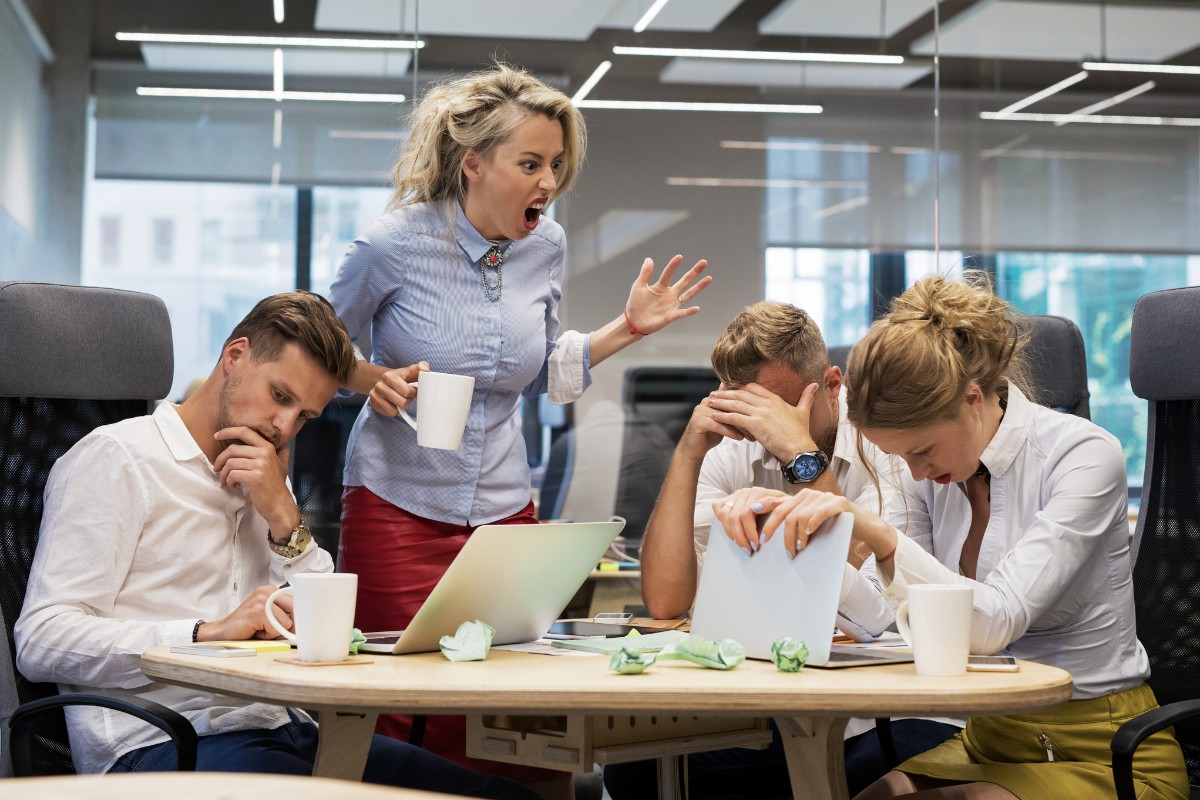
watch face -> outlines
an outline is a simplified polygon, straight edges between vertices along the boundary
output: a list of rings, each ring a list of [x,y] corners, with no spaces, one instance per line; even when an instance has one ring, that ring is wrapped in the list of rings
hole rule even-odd
[[[795,475],[799,480],[807,482],[816,478],[820,473],[822,469],[821,463],[815,456],[808,454],[801,454],[793,461],[792,468]]]

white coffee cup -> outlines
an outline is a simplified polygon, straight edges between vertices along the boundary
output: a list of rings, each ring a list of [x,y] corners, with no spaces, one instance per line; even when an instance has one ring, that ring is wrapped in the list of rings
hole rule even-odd
[[[297,645],[299,660],[307,662],[323,662],[340,661],[347,658],[352,637],[357,586],[357,575],[352,573],[299,573],[290,577],[290,585],[276,590],[266,599],[265,608],[267,620],[280,634]],[[284,593],[291,593],[293,597],[293,618],[296,633],[291,633],[279,624],[271,608],[275,598]]]
[[[402,409],[399,414],[417,433],[418,444],[423,447],[451,450],[458,449],[465,427],[470,407],[475,381],[474,377],[428,371],[420,373],[417,380],[418,400],[421,409],[420,424]]]
[[[973,588],[965,585],[917,584],[908,587],[907,598],[897,609],[896,620],[898,630],[903,638],[912,648],[917,674],[931,676],[955,676],[965,674],[970,645],[971,623],[973,608]]]

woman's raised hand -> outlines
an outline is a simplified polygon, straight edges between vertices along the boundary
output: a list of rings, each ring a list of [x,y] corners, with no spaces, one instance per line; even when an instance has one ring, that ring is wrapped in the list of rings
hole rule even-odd
[[[708,264],[706,260],[700,260],[680,278],[672,283],[674,272],[684,259],[681,255],[676,255],[667,263],[657,281],[650,283],[654,268],[654,260],[646,258],[632,287],[626,307],[626,313],[630,327],[638,333],[650,334],[679,319],[699,313],[699,306],[684,307],[712,282],[712,276],[699,277]]]

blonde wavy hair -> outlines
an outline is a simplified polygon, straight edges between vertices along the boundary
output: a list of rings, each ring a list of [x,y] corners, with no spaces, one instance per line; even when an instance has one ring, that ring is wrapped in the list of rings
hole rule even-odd
[[[392,171],[392,181],[395,189],[387,210],[422,202],[462,201],[468,189],[462,170],[462,161],[468,149],[486,155],[508,139],[525,120],[538,114],[561,123],[564,135],[563,165],[552,200],[568,192],[578,174],[586,152],[586,127],[582,115],[565,94],[543,83],[524,70],[498,62],[494,68],[478,71],[429,89],[409,117],[410,135]]]

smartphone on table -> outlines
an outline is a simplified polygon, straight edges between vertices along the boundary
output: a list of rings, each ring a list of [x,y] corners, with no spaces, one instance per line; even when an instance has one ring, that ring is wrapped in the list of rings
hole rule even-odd
[[[255,656],[258,652],[254,649],[225,644],[199,643],[177,645],[171,646],[171,652],[178,653],[212,657],[236,657]]]
[[[1016,657],[1004,655],[969,655],[967,666],[968,671],[994,671],[1011,672],[1020,670]]]

